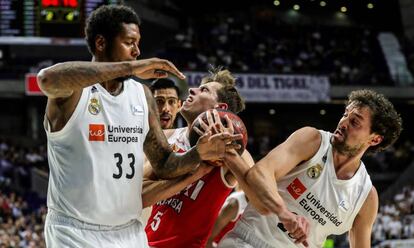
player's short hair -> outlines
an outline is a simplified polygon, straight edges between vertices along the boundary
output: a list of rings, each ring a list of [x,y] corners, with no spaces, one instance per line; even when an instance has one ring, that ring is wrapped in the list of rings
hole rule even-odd
[[[180,91],[173,80],[165,78],[161,78],[153,81],[150,86],[150,89],[154,95],[155,91],[156,90],[161,89],[165,89],[174,88],[176,91],[178,98],[180,98]]]
[[[245,109],[245,104],[244,100],[241,96],[236,88],[236,78],[232,75],[230,71],[226,69],[222,69],[222,67],[216,67],[218,68],[213,68],[209,70],[209,75],[202,78],[201,84],[205,84],[211,82],[218,82],[223,86],[217,90],[218,102],[226,103],[228,106],[228,110],[232,112],[237,114]]]
[[[108,52],[112,51],[113,46],[113,42],[116,36],[121,32],[123,23],[130,24],[135,24],[139,26],[141,22],[139,17],[132,8],[126,6],[120,5],[103,5],[91,13],[86,22],[85,29],[85,35],[88,47],[90,53],[94,55],[96,50],[95,42],[97,35],[102,35],[105,40],[107,45],[106,50]]]
[[[383,136],[383,139],[381,143],[375,146],[370,147],[367,151],[370,152],[376,152],[381,151],[385,149],[396,141],[400,134],[402,130],[402,120],[400,116],[395,109],[392,103],[383,95],[371,90],[357,90],[350,93],[348,97],[348,101],[347,105],[354,102],[357,106],[368,107],[371,111],[371,132]]]

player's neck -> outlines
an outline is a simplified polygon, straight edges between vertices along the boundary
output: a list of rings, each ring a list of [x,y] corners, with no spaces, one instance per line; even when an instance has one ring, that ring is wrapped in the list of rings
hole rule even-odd
[[[333,151],[332,155],[333,157],[333,162],[337,178],[341,180],[348,180],[352,178],[358,170],[361,164],[361,160],[363,153],[352,156],[345,155],[338,152]]]
[[[122,92],[123,88],[123,82],[121,82],[116,80],[112,80],[110,81],[109,81],[101,83],[102,87],[104,87],[111,95],[116,96],[120,94]]]

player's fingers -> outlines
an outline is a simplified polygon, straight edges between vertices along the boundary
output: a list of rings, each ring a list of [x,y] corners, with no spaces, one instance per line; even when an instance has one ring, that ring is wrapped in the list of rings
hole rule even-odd
[[[212,112],[214,117],[214,121],[216,125],[216,126],[221,133],[224,130],[224,126],[222,122],[221,121],[220,117],[217,110],[215,109],[214,108]]]
[[[206,113],[207,124],[210,126],[214,124],[214,122],[213,118],[211,114],[211,112],[209,109]]]
[[[227,151],[231,150],[232,149],[239,150],[241,149],[241,145],[239,144],[229,143],[231,144],[226,144],[225,149]]]
[[[234,127],[232,122],[229,116],[226,114],[225,117],[227,124],[227,131],[232,134],[234,133]]]
[[[208,131],[204,133],[199,139],[199,141],[201,141],[210,140],[212,135],[211,131]]]
[[[163,71],[171,73],[175,75],[179,78],[181,79],[185,79],[185,75],[179,71],[173,63],[167,60],[163,59],[156,59],[156,57],[153,61],[152,68],[156,70],[163,70]]]
[[[160,70],[155,70],[153,74],[154,74],[155,78],[166,78],[168,77],[168,73],[166,71]]]
[[[198,135],[202,136],[202,135],[205,133],[198,128],[199,127],[194,126],[193,129]]]
[[[302,236],[297,237],[295,241],[296,244],[300,244],[306,242],[307,242],[307,237],[306,235],[302,235]],[[305,246],[307,247],[306,244]]]
[[[224,126],[223,125],[219,123],[215,123],[215,125],[214,125],[216,130],[220,133],[224,132]]]
[[[200,118],[197,119],[197,120],[200,125],[201,128],[205,131],[209,130],[209,126]]]
[[[243,139],[243,135],[241,134],[232,134],[226,133],[229,140],[234,141],[238,140],[242,140]]]
[[[171,62],[167,60],[167,63],[170,69],[169,71],[181,79],[185,79],[185,75],[177,69],[175,65]]]

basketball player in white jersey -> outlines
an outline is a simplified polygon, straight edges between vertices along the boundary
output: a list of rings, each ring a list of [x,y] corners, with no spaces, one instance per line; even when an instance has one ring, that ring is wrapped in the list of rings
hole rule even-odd
[[[92,62],[68,62],[55,65],[41,71],[38,76],[39,86],[48,98],[46,110],[45,125],[48,141],[48,155],[50,170],[48,194],[48,213],[45,226],[45,237],[47,247],[147,247],[147,240],[142,225],[138,220],[142,207],[141,197],[144,153],[151,162],[155,174],[161,178],[173,178],[194,170],[202,160],[216,160],[223,156],[227,144],[237,136],[224,133],[211,136],[211,132],[200,138],[196,146],[183,155],[173,153],[160,127],[155,101],[149,89],[128,76],[134,75],[144,79],[167,77],[167,72],[184,77],[171,62],[159,59],[135,60],[140,53],[138,46],[140,41],[139,18],[133,10],[127,7],[111,5],[101,7],[92,13],[87,22],[85,31],[89,49],[93,56]]]
[[[297,130],[284,142],[271,151],[250,170],[236,152],[228,152],[225,159],[226,165],[233,171],[250,200],[249,205],[234,229],[223,238],[218,247],[222,248],[237,247],[253,247],[257,248],[270,247],[322,247],[327,235],[338,235],[349,231],[349,240],[351,248],[369,248],[372,228],[378,209],[378,196],[361,159],[365,152],[374,152],[383,150],[397,139],[401,131],[401,119],[391,103],[382,95],[369,90],[359,90],[351,93],[344,113],[334,133],[327,132],[308,127]],[[309,234],[306,225],[289,216],[302,216],[309,221]],[[262,213],[272,213],[269,215],[261,215],[258,210]]]

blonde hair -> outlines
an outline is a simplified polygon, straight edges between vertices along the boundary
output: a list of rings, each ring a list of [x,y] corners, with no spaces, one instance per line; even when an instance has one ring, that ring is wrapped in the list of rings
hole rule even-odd
[[[245,109],[245,104],[244,100],[239,93],[236,88],[236,78],[232,75],[230,71],[226,69],[222,69],[222,67],[215,68],[211,68],[209,71],[209,75],[202,78],[201,84],[205,84],[211,82],[217,82],[223,86],[217,90],[218,102],[226,103],[228,106],[228,110],[232,112],[237,114]]]

